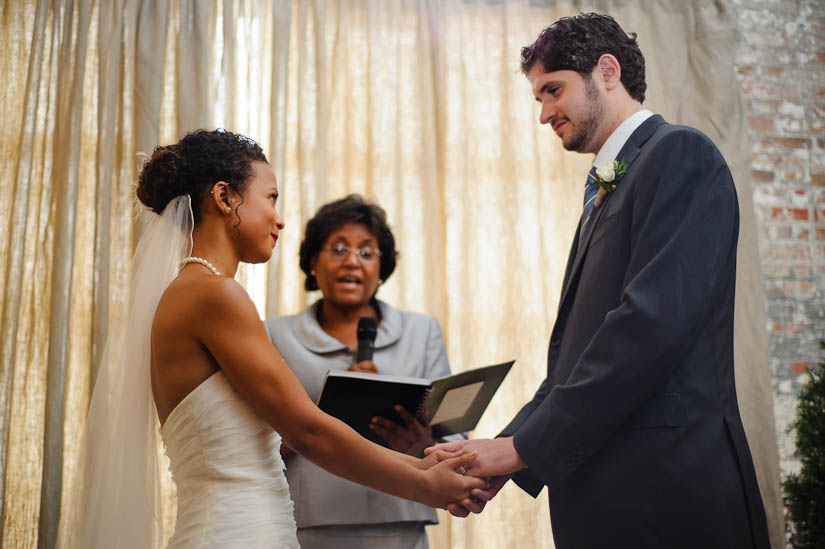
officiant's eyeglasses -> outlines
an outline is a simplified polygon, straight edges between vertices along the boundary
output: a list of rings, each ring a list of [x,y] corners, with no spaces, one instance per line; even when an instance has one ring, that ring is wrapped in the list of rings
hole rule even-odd
[[[357,248],[351,248],[342,244],[337,244],[327,248],[322,248],[323,251],[327,251],[335,262],[344,262],[353,252],[357,260],[363,264],[371,264],[377,260],[381,255],[380,251],[368,246]]]

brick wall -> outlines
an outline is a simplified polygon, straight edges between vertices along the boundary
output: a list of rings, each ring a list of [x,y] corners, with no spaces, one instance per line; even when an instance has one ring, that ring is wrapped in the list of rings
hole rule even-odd
[[[796,395],[805,378],[806,367],[823,359],[817,341],[825,336],[825,0],[731,0],[738,12],[739,42],[736,59],[740,87],[743,93],[751,146],[751,168],[766,300],[767,324],[782,475],[799,468],[794,454],[794,437],[786,428],[795,415]]]

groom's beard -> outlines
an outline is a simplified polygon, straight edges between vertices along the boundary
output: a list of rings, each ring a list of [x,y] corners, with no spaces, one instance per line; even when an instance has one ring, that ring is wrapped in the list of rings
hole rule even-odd
[[[585,90],[587,102],[587,109],[580,119],[572,122],[573,131],[568,140],[562,142],[563,146],[566,150],[578,152],[587,152],[587,147],[594,137],[603,118],[605,113],[605,108],[600,96],[598,88],[591,76],[586,79]]]

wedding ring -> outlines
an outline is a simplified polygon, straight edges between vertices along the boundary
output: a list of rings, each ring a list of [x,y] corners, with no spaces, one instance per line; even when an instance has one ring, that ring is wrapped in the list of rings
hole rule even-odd
[[[467,471],[462,465],[461,467],[457,468],[456,471],[457,472],[462,475],[465,475]]]

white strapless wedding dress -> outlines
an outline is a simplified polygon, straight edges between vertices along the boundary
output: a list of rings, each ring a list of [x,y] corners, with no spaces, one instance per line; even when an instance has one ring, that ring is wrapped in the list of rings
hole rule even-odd
[[[222,372],[218,371],[193,390],[170,414],[161,431],[170,460],[172,475],[177,487],[178,510],[175,531],[168,544],[169,548],[244,547],[298,548],[293,510],[280,452],[281,437],[241,399]]]

